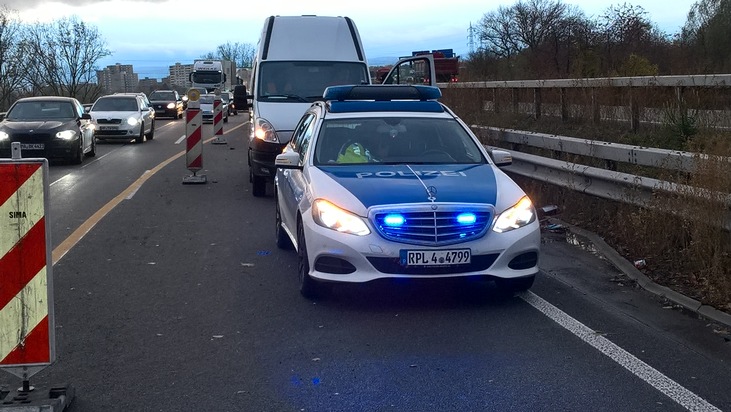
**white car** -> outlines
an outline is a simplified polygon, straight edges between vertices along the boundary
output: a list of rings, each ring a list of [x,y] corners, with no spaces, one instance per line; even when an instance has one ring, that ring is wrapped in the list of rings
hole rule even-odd
[[[95,137],[100,140],[118,140],[129,141],[133,139],[138,143],[143,143],[146,138],[151,141],[154,137],[154,111],[147,105],[142,97],[134,94],[115,94],[99,97],[89,111],[95,124]]]
[[[540,230],[535,208],[522,189],[497,167],[513,162],[509,152],[494,150],[491,155],[470,130],[449,108],[437,101],[441,94],[438,88],[426,86],[398,86],[366,85],[329,87],[325,92],[323,101],[313,103],[298,123],[290,142],[275,159],[276,239],[279,248],[295,247],[298,253],[300,290],[305,297],[317,297],[328,291],[330,285],[339,282],[359,283],[385,278],[446,278],[479,276],[494,280],[504,290],[512,292],[530,288],[539,269]]]
[[[202,119],[202,123],[213,123],[214,117],[214,110],[215,94],[209,94],[201,94],[199,100]],[[227,123],[228,121],[228,108],[226,102],[222,98],[221,100],[222,122]]]

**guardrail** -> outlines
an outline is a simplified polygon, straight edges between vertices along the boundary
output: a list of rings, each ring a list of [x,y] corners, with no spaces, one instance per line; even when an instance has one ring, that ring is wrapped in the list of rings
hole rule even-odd
[[[723,208],[723,219],[718,224],[726,230],[731,232],[731,195],[671,182],[544,157],[512,150],[513,164],[503,168],[506,172],[603,198],[649,208],[658,208],[657,194],[682,197],[689,202],[696,201],[711,203]],[[620,162],[662,168],[667,168],[692,173],[699,156],[691,153],[610,143],[597,141],[472,125],[473,131],[484,140],[505,142],[511,144],[521,144],[543,149],[592,157],[610,162]],[[704,218],[696,213],[689,213],[688,208],[663,208],[663,210],[674,214]]]
[[[731,83],[731,74],[711,75],[660,76],[617,77],[597,78],[500,81],[438,83],[445,96],[467,90],[476,91],[481,99],[483,110],[495,112],[511,111],[515,113],[528,113],[539,119],[543,115],[560,117],[564,120],[579,117],[589,117],[596,123],[606,120],[630,122],[632,130],[637,131],[643,123],[661,123],[670,108],[680,116],[686,116],[690,113],[698,120],[724,128],[731,127],[728,112],[731,108],[727,93]]]

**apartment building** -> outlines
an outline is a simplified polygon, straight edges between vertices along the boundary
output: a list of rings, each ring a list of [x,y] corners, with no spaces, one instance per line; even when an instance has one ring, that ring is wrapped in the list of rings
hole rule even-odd
[[[96,71],[98,83],[109,93],[122,92],[134,92],[138,87],[139,79],[138,74],[134,73],[133,65],[125,65],[118,63],[114,65],[110,65],[101,70]]]

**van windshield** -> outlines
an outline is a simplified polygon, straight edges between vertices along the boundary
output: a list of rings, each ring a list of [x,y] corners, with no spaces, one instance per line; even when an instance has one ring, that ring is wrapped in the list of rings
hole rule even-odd
[[[336,85],[359,84],[369,84],[369,76],[366,64],[359,62],[289,61],[277,61],[261,63],[259,74],[260,80],[258,86],[258,99],[270,101],[311,102],[321,98],[326,87]]]

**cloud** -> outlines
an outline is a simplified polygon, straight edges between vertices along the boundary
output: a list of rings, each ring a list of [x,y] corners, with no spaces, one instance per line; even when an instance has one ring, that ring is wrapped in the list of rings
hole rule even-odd
[[[4,4],[7,8],[21,12],[35,9],[42,5],[47,5],[50,3],[54,3],[58,5],[76,7],[84,7],[93,4],[106,3],[110,0],[88,0],[62,1],[49,2],[45,0],[5,0]],[[132,2],[157,3],[163,3],[169,0],[128,0]]]

